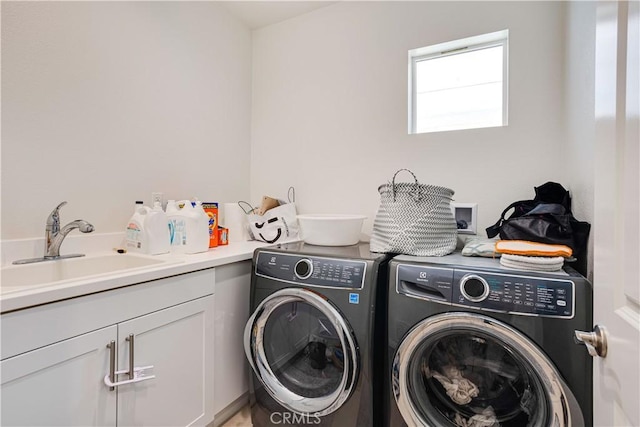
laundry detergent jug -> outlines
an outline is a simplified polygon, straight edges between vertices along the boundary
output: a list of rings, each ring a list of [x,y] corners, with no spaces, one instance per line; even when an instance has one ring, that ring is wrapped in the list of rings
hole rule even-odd
[[[169,233],[168,218],[157,201],[152,209],[137,201],[133,214],[128,223],[126,231],[126,238],[125,247],[130,251],[153,255],[168,253],[170,244],[169,239]]]
[[[147,211],[145,225],[145,235],[147,242],[147,249],[146,253],[153,255],[168,253],[170,250],[170,236],[169,221],[159,202],[156,201],[153,208]]]
[[[167,215],[169,220],[170,240],[170,248],[171,252],[191,254],[208,251],[209,246],[209,240],[208,217],[201,206],[193,206],[189,200],[181,201],[176,203],[174,200],[169,200],[167,206]]]
[[[125,246],[128,251],[144,253],[146,247],[144,239],[144,223],[146,218],[147,208],[144,206],[142,201],[136,201],[134,211],[127,224],[125,240]]]

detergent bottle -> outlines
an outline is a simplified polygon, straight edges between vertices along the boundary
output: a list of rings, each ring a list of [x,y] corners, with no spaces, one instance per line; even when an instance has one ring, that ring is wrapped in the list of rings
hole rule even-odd
[[[133,214],[127,223],[125,241],[125,246],[128,251],[145,253],[144,252],[146,248],[144,236],[144,227],[147,211],[143,205],[143,201],[136,201]]]
[[[147,208],[144,230],[147,246],[145,253],[153,255],[168,253],[170,250],[170,230],[168,217],[162,209],[160,202],[156,201],[152,209]]]
[[[203,222],[201,212],[206,216],[200,205],[200,211],[193,206],[189,200],[177,202],[169,200],[167,206],[167,215],[169,220],[170,238],[170,248],[171,252],[191,254],[196,253],[203,252],[208,250],[208,220]]]
[[[172,252],[183,253],[186,242],[186,226],[185,221],[178,208],[175,200],[168,200],[166,208],[166,213],[169,222],[170,246],[170,251]]]

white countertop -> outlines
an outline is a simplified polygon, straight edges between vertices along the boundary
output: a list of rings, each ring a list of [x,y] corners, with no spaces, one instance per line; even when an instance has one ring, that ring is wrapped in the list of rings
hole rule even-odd
[[[165,261],[161,264],[118,271],[114,273],[102,274],[94,276],[87,276],[75,279],[47,283],[40,285],[25,286],[15,290],[11,289],[4,291],[0,295],[0,312],[4,313],[25,308],[121,287],[218,266],[251,259],[255,248],[269,246],[263,242],[253,241],[246,242],[230,242],[228,245],[210,249],[206,252],[188,255],[184,254],[170,254],[153,256],[154,259]],[[114,254],[114,251],[99,251],[87,253],[86,258]],[[22,267],[6,265],[3,269],[12,269]]]

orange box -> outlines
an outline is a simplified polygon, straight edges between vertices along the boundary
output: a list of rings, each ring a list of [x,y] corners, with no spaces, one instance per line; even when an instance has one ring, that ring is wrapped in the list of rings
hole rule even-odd
[[[218,226],[218,246],[227,245],[229,241],[228,236],[229,238],[229,231],[228,229],[224,227]]]
[[[202,206],[204,210],[207,214],[209,218],[209,248],[217,247],[219,244],[218,235],[219,237],[218,228],[218,202],[203,202]]]

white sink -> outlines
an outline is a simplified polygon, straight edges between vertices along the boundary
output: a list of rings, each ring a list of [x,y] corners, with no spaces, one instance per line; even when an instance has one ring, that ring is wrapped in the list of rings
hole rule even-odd
[[[0,271],[0,294],[22,290],[31,287],[38,287],[42,285],[48,285],[59,282],[117,273],[129,270],[159,266],[166,263],[167,261],[150,257],[128,254],[111,254],[106,255],[46,261],[30,264],[3,267]]]

